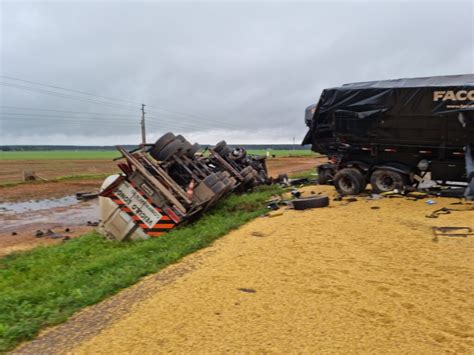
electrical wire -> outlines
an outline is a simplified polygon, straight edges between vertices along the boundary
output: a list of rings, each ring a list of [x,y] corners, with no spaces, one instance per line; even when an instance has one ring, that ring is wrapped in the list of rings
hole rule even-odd
[[[47,87],[81,94],[108,100],[118,101],[136,105],[142,105],[139,103],[124,99],[105,96],[99,95],[77,90],[70,89],[58,86],[47,84],[37,82],[3,75],[0,75],[0,77],[11,80],[43,86]],[[173,110],[154,105],[146,105],[147,108],[154,108],[163,112],[154,112],[159,113],[165,112],[169,114],[178,116],[185,117],[192,119],[196,119],[201,121],[205,121],[223,126],[227,126],[237,128],[235,125],[227,123],[222,122],[218,120],[206,118],[199,115],[186,113]],[[68,95],[63,93],[56,93],[61,94]],[[102,103],[105,104],[111,104],[109,103]]]

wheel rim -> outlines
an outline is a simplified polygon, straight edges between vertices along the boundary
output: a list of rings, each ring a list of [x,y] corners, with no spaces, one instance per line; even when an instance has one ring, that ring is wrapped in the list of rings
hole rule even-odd
[[[388,191],[393,190],[395,185],[395,183],[393,177],[387,174],[380,176],[378,180],[378,184],[381,190]]]
[[[345,177],[341,179],[339,183],[339,187],[340,187],[342,191],[346,192],[350,192],[354,186],[352,180],[346,177]]]

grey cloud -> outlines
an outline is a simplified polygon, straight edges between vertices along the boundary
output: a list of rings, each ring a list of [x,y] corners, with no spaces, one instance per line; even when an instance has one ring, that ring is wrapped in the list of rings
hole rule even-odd
[[[174,116],[149,107],[149,117],[153,124],[149,129],[150,140],[168,130],[181,131],[202,142],[215,142],[221,134],[231,142],[291,142],[293,135],[300,141],[304,134],[303,111],[306,106],[315,102],[323,88],[348,82],[393,78],[473,72],[473,2],[446,3],[371,2],[258,3],[200,3],[124,2],[114,3],[92,2],[47,2],[41,3],[1,2],[1,72],[6,75],[148,104],[208,118],[221,123],[215,123],[190,117]],[[39,118],[11,120],[5,113],[0,114],[1,143],[97,144],[136,143],[139,139],[138,111],[134,112],[28,92],[0,86],[1,105],[64,110],[129,114],[129,117],[118,116],[116,124],[112,121],[82,122],[69,116],[58,122]]]

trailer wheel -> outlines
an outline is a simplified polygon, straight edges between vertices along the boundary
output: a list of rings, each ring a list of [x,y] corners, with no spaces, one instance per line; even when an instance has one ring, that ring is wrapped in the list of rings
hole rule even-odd
[[[182,142],[178,140],[174,140],[174,141],[165,146],[162,150],[158,152],[157,156],[157,160],[161,161],[165,161],[169,159],[173,154],[176,154],[181,152],[184,146]]]
[[[170,132],[168,132],[158,139],[153,146],[149,151],[150,155],[154,158],[158,160],[161,160],[159,159],[158,158],[159,152],[165,148],[165,146],[172,142],[176,138],[174,134]]]
[[[189,149],[190,150],[187,150],[186,154],[189,158],[193,158],[197,151],[201,148],[199,144],[198,143],[194,143]]]
[[[362,192],[366,186],[364,177],[360,171],[355,168],[344,168],[337,172],[334,178],[334,184],[337,191],[342,195],[356,195]]]
[[[333,179],[334,175],[334,173],[333,169],[328,168],[324,167],[318,167],[317,171],[318,175],[317,180],[319,185],[325,185],[329,184],[329,181]]]
[[[370,180],[372,187],[372,193],[379,193],[391,191],[395,189],[402,190],[407,183],[407,177],[403,174],[399,172],[391,170],[385,169],[376,169],[372,174]]]
[[[215,145],[214,150],[215,151],[220,154],[220,151],[223,151],[221,150],[227,146],[226,140],[225,142],[224,140],[219,142]]]
[[[219,181],[219,178],[217,174],[214,173],[206,177],[203,181],[203,182],[206,186],[210,188],[214,185]]]
[[[246,167],[240,171],[240,173],[243,177],[244,176],[252,172],[253,170],[254,169],[250,166],[248,166]]]
[[[226,188],[226,186],[222,181],[218,181],[218,182],[214,184],[211,188],[211,190],[216,194],[218,194],[223,191],[222,190]]]

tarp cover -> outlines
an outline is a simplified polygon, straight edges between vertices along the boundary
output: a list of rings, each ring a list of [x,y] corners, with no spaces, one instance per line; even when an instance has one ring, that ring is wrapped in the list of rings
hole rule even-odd
[[[431,77],[364,82],[345,84],[341,86],[323,90],[320,99],[315,108],[312,118],[307,117],[306,122],[310,129],[302,144],[313,144],[313,133],[318,127],[331,125],[335,116],[339,114],[350,115],[355,118],[380,117],[394,118],[400,117],[413,117],[413,120],[426,120],[434,116],[452,116],[457,122],[461,113],[461,120],[466,120],[468,125],[467,131],[472,130],[474,115],[474,74]]]

